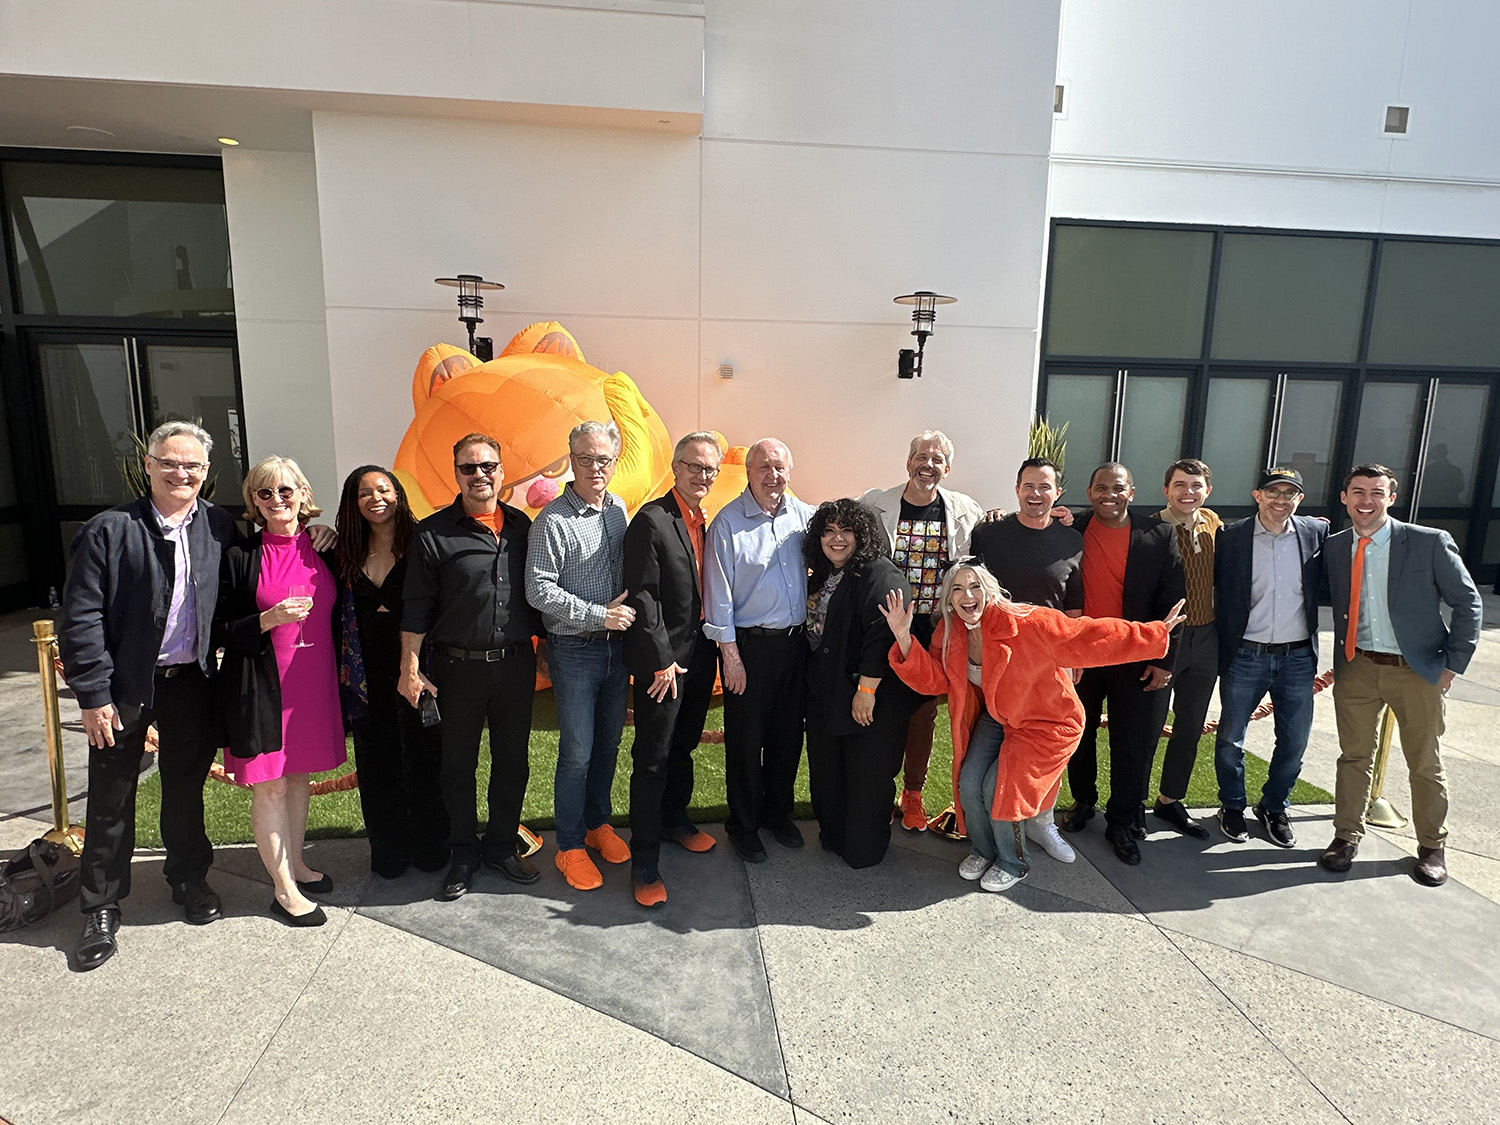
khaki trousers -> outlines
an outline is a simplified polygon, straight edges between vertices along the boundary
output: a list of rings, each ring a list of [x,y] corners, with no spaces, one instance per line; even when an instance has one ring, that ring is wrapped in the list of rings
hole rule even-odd
[[[1447,838],[1446,817],[1448,806],[1446,778],[1439,756],[1439,737],[1444,731],[1444,698],[1440,689],[1406,666],[1378,664],[1361,654],[1342,666],[1332,688],[1341,750],[1337,765],[1334,828],[1337,837],[1357,843],[1364,835],[1382,705],[1389,705],[1395,717],[1401,746],[1409,768],[1413,823],[1419,845],[1431,848],[1443,847]]]

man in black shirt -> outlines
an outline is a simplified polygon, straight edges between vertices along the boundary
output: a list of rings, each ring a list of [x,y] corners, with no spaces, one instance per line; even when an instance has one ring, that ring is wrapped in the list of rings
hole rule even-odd
[[[1075,617],[1083,614],[1084,594],[1080,564],[1083,547],[1082,535],[1051,515],[1061,496],[1057,467],[1049,459],[1037,457],[1021,462],[1015,489],[1020,507],[1015,515],[975,527],[970,549],[995,576],[1013,601],[1055,608]],[[1074,850],[1060,835],[1053,816],[1054,798],[1025,825],[1026,834],[1056,860],[1071,863],[1077,858]]]
[[[481,861],[516,883],[530,884],[540,877],[536,866],[516,853],[519,818],[529,775],[529,746],[536,663],[532,640],[541,627],[525,596],[525,565],[531,521],[523,512],[499,502],[497,492],[502,475],[500,443],[486,434],[469,434],[454,446],[455,478],[461,492],[453,504],[422,521],[413,544],[404,592],[400,693],[415,707],[424,691],[439,699],[442,711],[442,790],[450,821],[451,862],[438,897],[450,901],[468,892]],[[489,822],[482,843],[478,837],[475,786],[480,736],[487,720],[490,732],[491,770],[488,794]],[[430,636],[434,684],[419,671],[418,654]]]

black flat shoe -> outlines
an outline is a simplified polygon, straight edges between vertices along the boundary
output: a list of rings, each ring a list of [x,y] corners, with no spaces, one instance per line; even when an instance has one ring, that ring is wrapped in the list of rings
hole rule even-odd
[[[73,966],[76,972],[84,972],[97,968],[114,955],[118,948],[115,934],[120,924],[120,908],[111,904],[84,914],[84,923],[79,942],[75,949]]]
[[[1093,804],[1085,805],[1076,804],[1055,817],[1056,822],[1060,828],[1067,832],[1074,833],[1083,831],[1088,821],[1094,818],[1097,809]]]
[[[287,925],[298,928],[315,927],[325,924],[327,920],[327,916],[321,906],[317,906],[310,912],[300,915],[293,915],[274,898],[270,905],[270,912],[273,917]]]
[[[478,864],[457,862],[451,865],[438,893],[437,898],[441,901],[453,901],[463,896],[470,890],[477,871]]]
[[[1121,862],[1131,866],[1140,865],[1142,852],[1130,826],[1110,825],[1106,830],[1106,839],[1111,845],[1116,856]]]
[[[305,894],[328,894],[334,889],[334,883],[330,876],[325,873],[319,879],[305,882],[297,881],[296,886]]]
[[[222,904],[220,898],[207,884],[205,878],[199,877],[172,886],[172,896],[174,903],[184,907],[184,919],[192,925],[204,925],[218,920],[222,915]]]
[[[1208,829],[1192,818],[1181,801],[1173,801],[1165,804],[1159,802],[1154,805],[1152,813],[1182,835],[1197,839],[1207,839],[1210,834]]]
[[[785,819],[766,825],[772,836],[783,847],[798,849],[804,847],[804,838],[799,828],[789,817]]]
[[[744,862],[757,864],[766,862],[768,857],[766,850],[760,840],[758,832],[747,837],[730,836],[730,840],[736,852]]]
[[[483,865],[499,872],[507,879],[517,884],[528,885],[536,883],[540,876],[539,869],[529,860],[514,853],[497,861],[485,859]]]

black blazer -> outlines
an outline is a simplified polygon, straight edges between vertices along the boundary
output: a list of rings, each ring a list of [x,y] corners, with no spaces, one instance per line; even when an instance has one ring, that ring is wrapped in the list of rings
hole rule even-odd
[[[1162,619],[1176,602],[1185,598],[1185,578],[1176,543],[1175,527],[1150,515],[1142,515],[1130,512],[1131,530],[1123,585],[1122,614],[1126,621],[1154,621]],[[1161,660],[1144,662],[1170,670],[1174,667],[1181,632],[1178,628],[1171,635],[1167,654]],[[1084,535],[1094,513],[1090,510],[1075,517],[1074,529]]]
[[[148,495],[93,517],[75,537],[63,593],[59,646],[66,680],[82,708],[96,708],[111,703],[127,712],[124,719],[153,704],[155,669],[164,636],[173,585],[175,549],[162,535]],[[188,536],[198,626],[197,659],[206,676],[214,674],[214,647],[211,636],[222,552],[240,538],[231,515],[199,498]]]
[[[261,571],[262,533],[257,529],[248,539],[223,553],[216,619],[216,643],[225,649],[216,683],[216,710],[222,745],[239,758],[250,758],[282,749],[282,703],[280,678],[270,632],[261,630],[256,595]],[[335,614],[337,598],[314,606],[313,613]],[[331,574],[336,574],[332,551],[318,555]]]
[[[852,703],[860,675],[882,678],[875,699],[873,725],[905,723],[924,698],[907,686],[891,669],[888,655],[895,639],[879,607],[883,605],[889,592],[897,589],[909,603],[912,596],[906,576],[887,558],[878,557],[859,570],[846,576],[831,596],[820,646],[811,652],[807,665],[807,711],[809,725],[833,735],[850,735],[864,730],[852,718]]]
[[[623,637],[625,667],[638,679],[648,678],[675,663],[684,668],[690,667],[693,651],[701,635],[702,617],[701,577],[688,528],[673,489],[641,506],[629,524],[623,542],[626,603],[636,611],[636,619]]]
[[[1256,515],[1222,526],[1215,537],[1215,610],[1219,649],[1220,675],[1225,674],[1244,635],[1250,614],[1253,571],[1253,540]],[[1328,533],[1328,524],[1323,520],[1293,515],[1290,520],[1298,542],[1305,617],[1316,657],[1318,647],[1319,603],[1325,584],[1323,545]]]

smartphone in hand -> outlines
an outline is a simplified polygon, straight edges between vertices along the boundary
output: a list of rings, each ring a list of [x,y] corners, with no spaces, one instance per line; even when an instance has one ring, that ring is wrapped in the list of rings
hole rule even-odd
[[[419,696],[418,707],[421,724],[425,729],[439,725],[441,718],[435,696],[430,692],[425,690]]]

